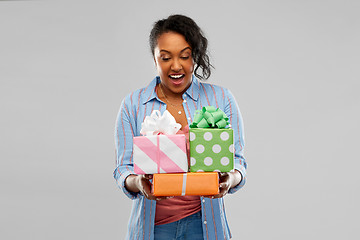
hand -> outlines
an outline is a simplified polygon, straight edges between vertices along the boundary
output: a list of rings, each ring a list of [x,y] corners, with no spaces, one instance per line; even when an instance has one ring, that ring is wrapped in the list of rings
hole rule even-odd
[[[239,184],[241,180],[241,176],[240,172],[236,171],[234,172],[229,172],[219,173],[219,193],[215,195],[211,196],[207,196],[205,197],[214,198],[220,198],[225,196],[232,187],[234,187]]]
[[[150,182],[150,178],[151,180],[153,176],[149,174],[144,174],[146,175],[137,175],[135,183],[140,192],[148,199],[153,200],[157,199],[156,198],[151,192],[152,187],[152,183]]]
[[[126,178],[125,183],[126,188],[130,191],[133,192],[141,192],[144,196],[145,197],[150,200],[155,200],[159,201],[170,197],[157,197],[152,194],[152,183],[149,181],[153,178],[153,174],[145,174],[143,175],[130,175]]]

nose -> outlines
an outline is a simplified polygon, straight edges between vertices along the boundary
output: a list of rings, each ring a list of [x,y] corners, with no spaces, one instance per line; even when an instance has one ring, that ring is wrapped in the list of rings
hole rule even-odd
[[[179,72],[182,68],[182,66],[179,60],[178,59],[174,59],[171,66],[171,70],[175,72]]]

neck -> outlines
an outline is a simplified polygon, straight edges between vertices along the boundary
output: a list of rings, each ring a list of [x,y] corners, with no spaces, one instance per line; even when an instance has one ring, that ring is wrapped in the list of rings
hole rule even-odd
[[[169,100],[177,100],[181,99],[182,101],[182,97],[183,93],[187,90],[185,89],[184,91],[177,93],[173,92],[167,88],[160,82],[159,86],[160,90],[160,91],[164,97],[165,97]]]

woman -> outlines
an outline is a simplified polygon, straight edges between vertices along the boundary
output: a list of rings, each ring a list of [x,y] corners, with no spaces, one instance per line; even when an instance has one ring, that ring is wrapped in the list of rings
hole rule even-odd
[[[242,119],[237,105],[232,95],[227,89],[217,86],[201,82],[196,78],[205,79],[209,78],[211,71],[207,49],[207,40],[203,35],[201,30],[193,20],[183,15],[172,15],[167,18],[156,22],[150,34],[150,46],[156,66],[158,74],[147,86],[131,93],[123,100],[117,117],[115,135],[117,166],[114,172],[114,176],[119,186],[129,198],[134,200],[131,215],[128,226],[127,239],[153,239],[157,240],[166,239],[227,239],[231,237],[225,214],[223,199],[224,194],[235,192],[245,184],[246,163],[243,157],[243,149],[244,145]],[[182,132],[186,133],[196,110],[208,105],[212,105],[223,110],[229,118],[231,126],[234,130],[235,160],[235,172],[220,174],[219,194],[212,196],[187,196],[167,198],[156,198],[151,192],[151,181],[152,175],[136,175],[133,170],[132,147],[132,137],[140,135],[141,124],[146,116],[150,115],[153,110],[158,110],[162,113],[167,109],[182,126]]]

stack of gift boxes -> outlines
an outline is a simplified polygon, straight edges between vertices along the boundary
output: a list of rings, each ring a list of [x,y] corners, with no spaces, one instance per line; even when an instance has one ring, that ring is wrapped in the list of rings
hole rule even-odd
[[[143,123],[141,133],[145,136],[134,137],[133,141],[134,143],[133,153],[134,161],[134,170],[136,174],[153,174],[153,187],[152,191],[155,196],[214,195],[218,194],[219,190],[219,177],[218,172],[229,172],[234,170],[234,156],[233,131],[229,126],[228,118],[223,111],[212,106],[208,106],[196,111],[193,122],[190,126],[189,133],[190,163],[188,165],[186,146],[186,138],[184,134],[175,134],[182,127],[175,120],[167,110],[162,116],[159,111],[155,110],[150,116],[146,117]]]

